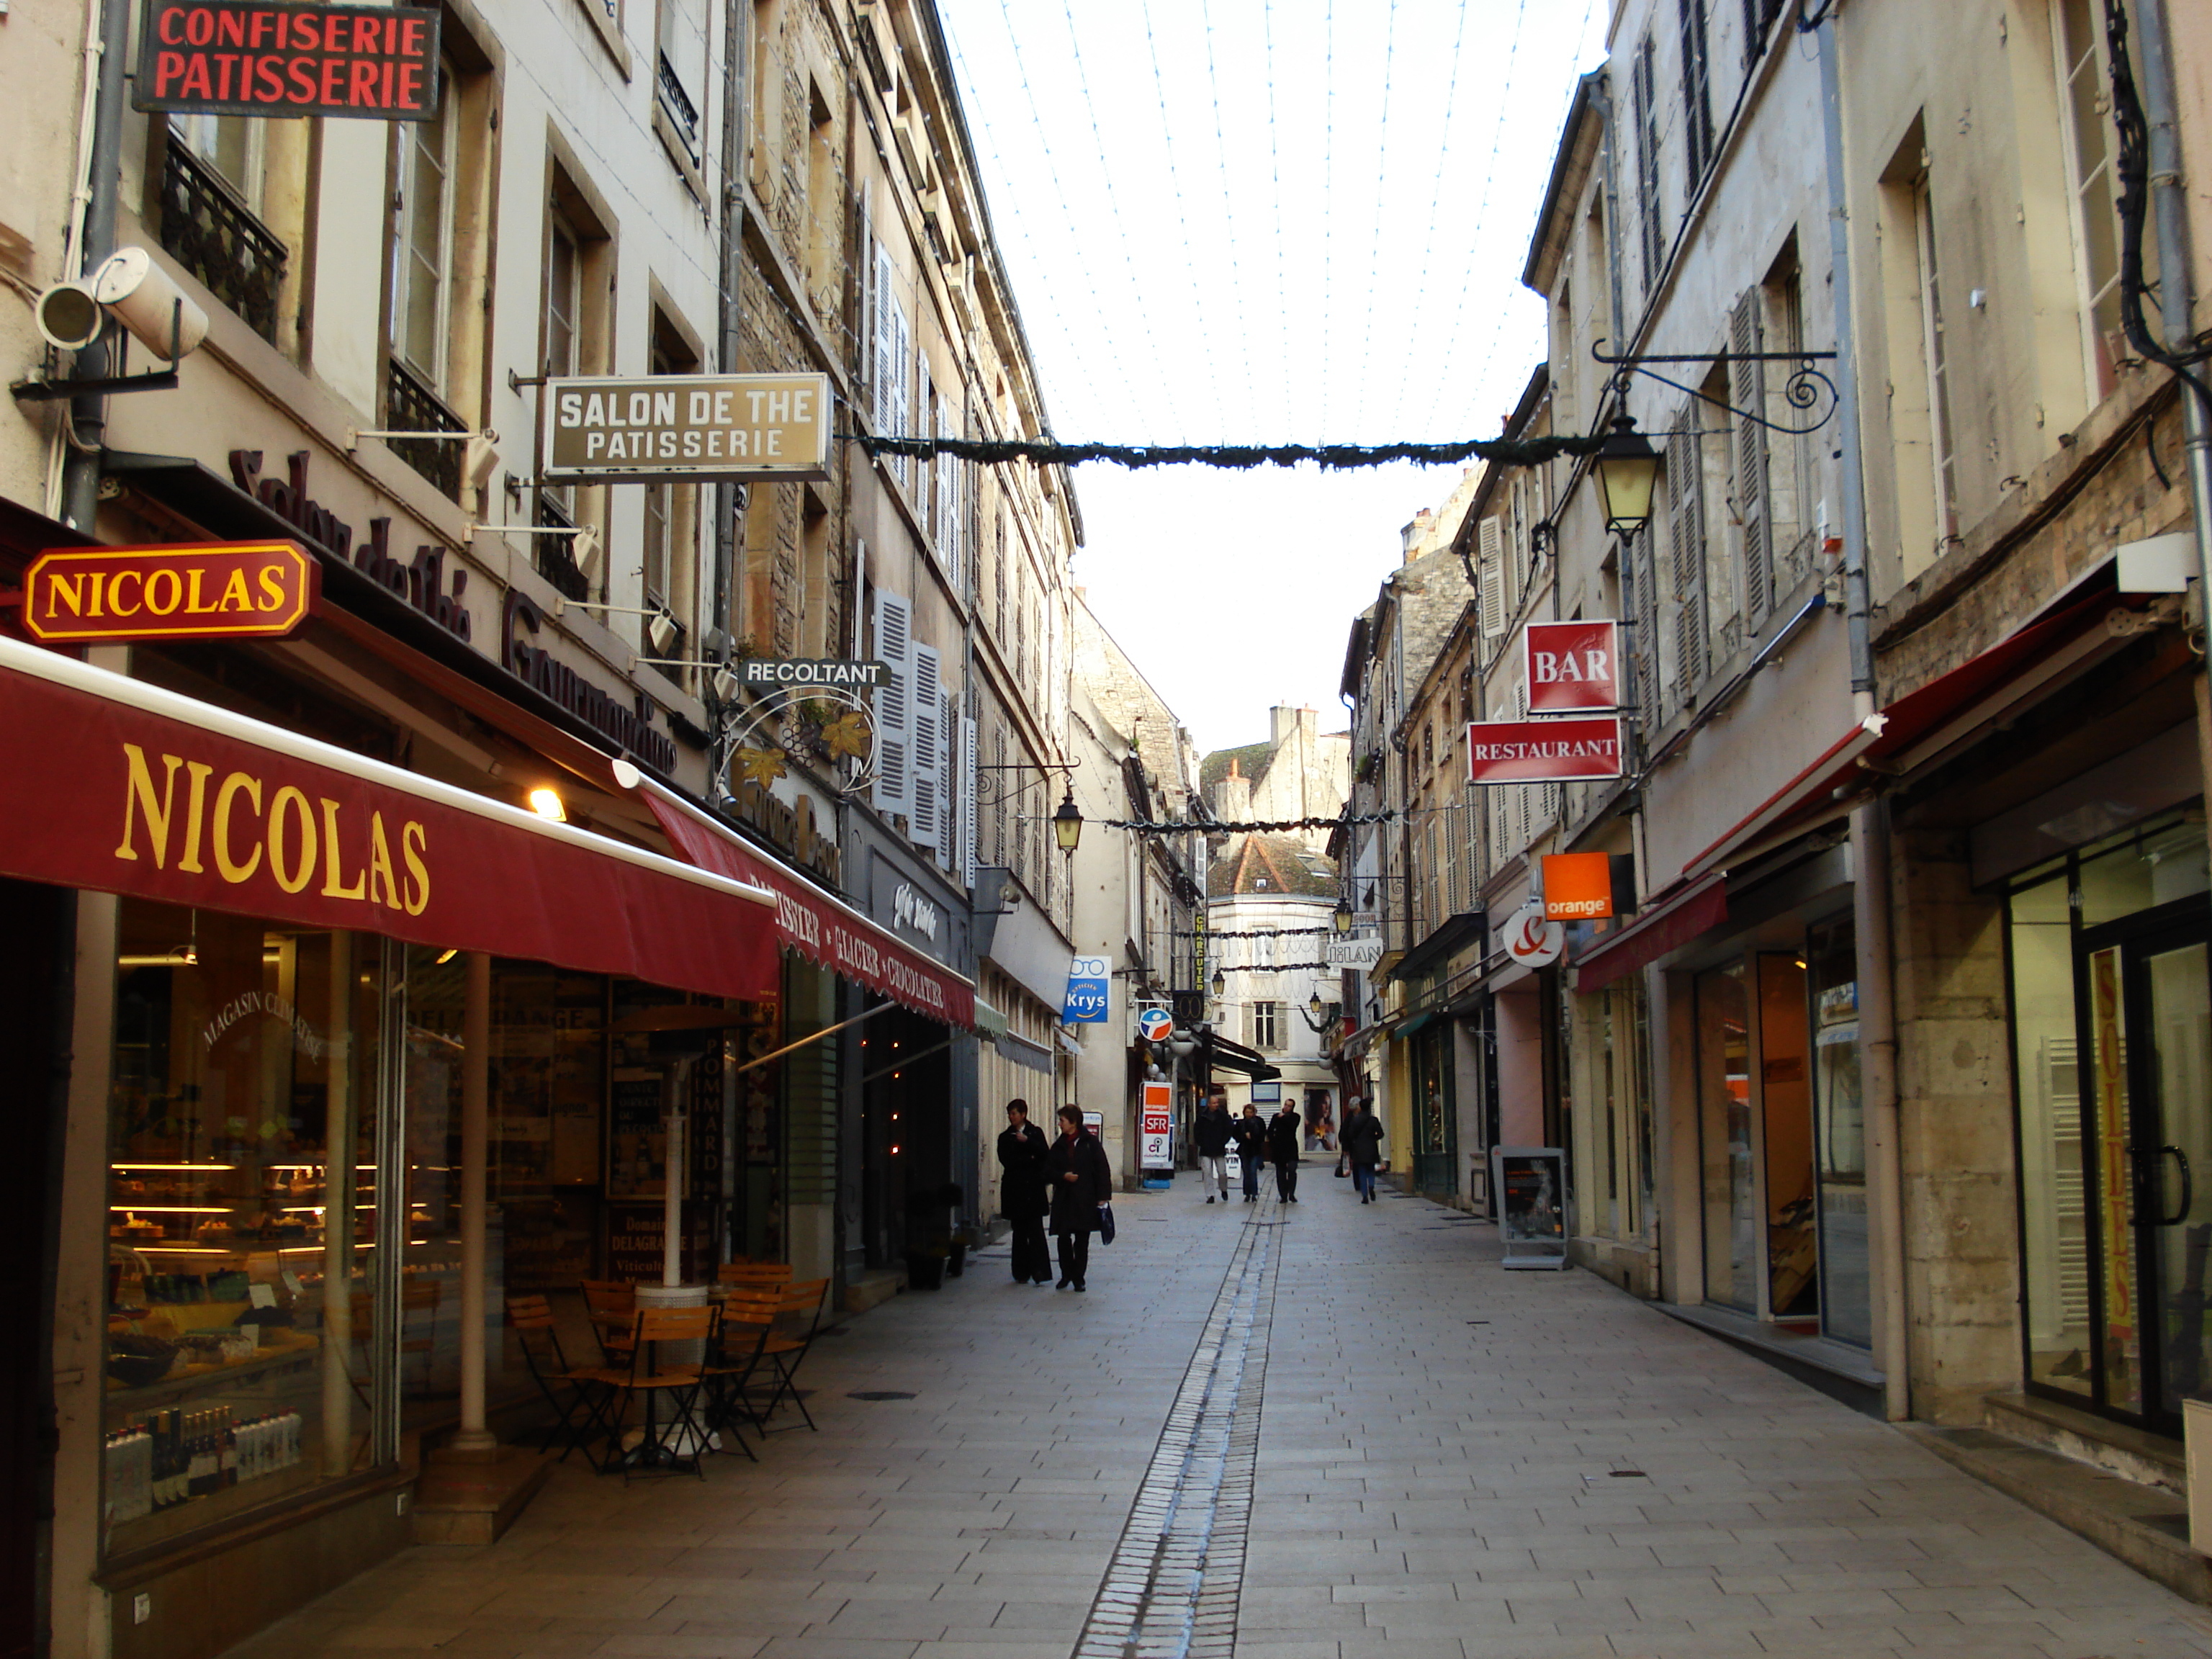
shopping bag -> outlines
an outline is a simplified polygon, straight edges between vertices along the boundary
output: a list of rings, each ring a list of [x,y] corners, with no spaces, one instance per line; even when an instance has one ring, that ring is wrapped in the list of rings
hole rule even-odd
[[[1114,1242],[1116,1231],[1115,1217],[1110,1202],[1101,1202],[1098,1206],[1098,1230],[1102,1243],[1109,1245]]]

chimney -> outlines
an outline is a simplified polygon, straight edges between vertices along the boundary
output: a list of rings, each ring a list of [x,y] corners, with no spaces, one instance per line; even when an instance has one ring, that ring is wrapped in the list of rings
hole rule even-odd
[[[1402,562],[1410,562],[1419,555],[1433,526],[1434,515],[1432,510],[1425,507],[1417,513],[1413,521],[1401,531]]]
[[[1232,757],[1229,774],[1216,781],[1212,793],[1211,806],[1216,818],[1227,823],[1249,822],[1252,815],[1250,781],[1243,776],[1236,757]]]
[[[1270,744],[1279,749],[1298,724],[1298,711],[1289,705],[1278,705],[1270,710]]]

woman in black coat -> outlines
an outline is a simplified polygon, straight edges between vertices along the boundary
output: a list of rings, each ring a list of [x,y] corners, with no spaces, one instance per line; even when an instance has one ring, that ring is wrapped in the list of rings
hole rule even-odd
[[[1098,1206],[1111,1200],[1113,1172],[1102,1145],[1085,1127],[1079,1109],[1066,1105],[1059,1113],[1061,1137],[1053,1144],[1049,1158],[1051,1181],[1051,1225],[1057,1237],[1060,1273],[1056,1287],[1085,1291],[1090,1236],[1098,1229]]]
[[[1012,1276],[1016,1283],[1044,1283],[1051,1278],[1051,1260],[1043,1225],[1049,1205],[1048,1170],[1049,1145],[1042,1131],[1029,1121],[1027,1102],[1017,1098],[1007,1103],[1008,1127],[998,1138],[997,1156],[1003,1172],[1000,1209],[1012,1224]]]

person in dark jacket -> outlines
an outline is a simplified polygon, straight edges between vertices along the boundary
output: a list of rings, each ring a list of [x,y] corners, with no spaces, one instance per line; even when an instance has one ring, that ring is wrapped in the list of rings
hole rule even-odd
[[[1355,1188],[1363,1203],[1374,1202],[1376,1172],[1383,1134],[1379,1118],[1356,1097],[1348,1104],[1339,1139],[1351,1166]]]
[[[1267,1137],[1268,1152],[1275,1170],[1279,1200],[1283,1202],[1297,1202],[1296,1192],[1301,1152],[1302,1116],[1294,1104],[1286,1098],[1275,1115],[1268,1121]]]
[[[1050,1200],[1048,1162],[1050,1146],[1043,1132],[1029,1121],[1027,1103],[1018,1098],[1007,1103],[1008,1126],[998,1138],[997,1156],[1002,1172],[1000,1209],[1012,1224],[1012,1278],[1016,1283],[1043,1283],[1051,1279],[1051,1257],[1043,1227]]]
[[[1208,1205],[1214,1202],[1217,1188],[1221,1202],[1227,1202],[1228,1190],[1225,1157],[1233,1137],[1233,1122],[1228,1112],[1225,1091],[1211,1093],[1194,1126],[1201,1180]]]
[[[1243,1116],[1232,1121],[1232,1137],[1239,1156],[1244,1201],[1256,1203],[1259,1193],[1259,1171],[1266,1158],[1267,1127],[1249,1101],[1243,1107]]]
[[[1107,1155],[1097,1138],[1085,1129],[1079,1108],[1066,1105],[1059,1113],[1061,1136],[1051,1147],[1048,1164],[1051,1177],[1051,1224],[1057,1237],[1060,1273],[1056,1287],[1085,1291],[1091,1235],[1099,1229],[1098,1207],[1110,1200],[1113,1177]]]

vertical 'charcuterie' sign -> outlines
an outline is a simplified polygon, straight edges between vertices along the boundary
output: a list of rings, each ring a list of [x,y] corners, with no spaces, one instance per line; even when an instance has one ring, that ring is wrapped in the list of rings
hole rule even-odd
[[[301,3],[296,0],[146,0],[133,104],[138,110],[283,117],[322,116],[388,120],[428,120],[437,106],[441,14],[435,9],[411,5],[361,7]]]

